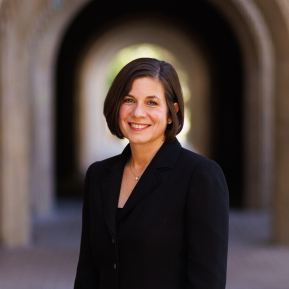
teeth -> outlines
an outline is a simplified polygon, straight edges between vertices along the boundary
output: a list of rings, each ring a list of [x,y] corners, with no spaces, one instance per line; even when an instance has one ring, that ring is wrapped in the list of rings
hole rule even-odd
[[[149,125],[144,125],[132,124],[131,122],[131,126],[135,128],[143,128],[148,126]]]

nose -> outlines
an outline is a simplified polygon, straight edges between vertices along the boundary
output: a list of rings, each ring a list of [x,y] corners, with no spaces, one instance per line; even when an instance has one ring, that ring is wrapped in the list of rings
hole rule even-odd
[[[143,118],[147,116],[146,110],[144,106],[140,103],[138,103],[135,107],[134,112],[133,110],[133,114],[135,118]]]

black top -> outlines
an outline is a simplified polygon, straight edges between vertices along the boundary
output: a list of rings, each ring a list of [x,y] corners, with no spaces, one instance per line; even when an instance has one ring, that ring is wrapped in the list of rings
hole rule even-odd
[[[118,217],[120,215],[122,208],[117,208],[117,213],[116,217]]]

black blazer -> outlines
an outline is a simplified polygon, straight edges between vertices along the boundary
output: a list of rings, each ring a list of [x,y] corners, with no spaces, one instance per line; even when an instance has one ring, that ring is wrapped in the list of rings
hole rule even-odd
[[[79,260],[74,289],[186,289],[225,289],[226,277],[228,236],[228,214],[229,202],[227,186],[223,173],[219,166],[213,161],[185,149],[183,149],[176,138],[173,143],[164,143],[155,156],[141,177],[127,201],[120,215],[116,218],[118,200],[124,167],[131,152],[128,144],[122,154],[93,164],[89,168],[86,175],[81,244]]]

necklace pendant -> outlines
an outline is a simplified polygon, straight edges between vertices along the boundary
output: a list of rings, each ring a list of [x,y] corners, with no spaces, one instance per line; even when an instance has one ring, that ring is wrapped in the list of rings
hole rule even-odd
[[[136,176],[136,180],[139,180],[139,176]]]

